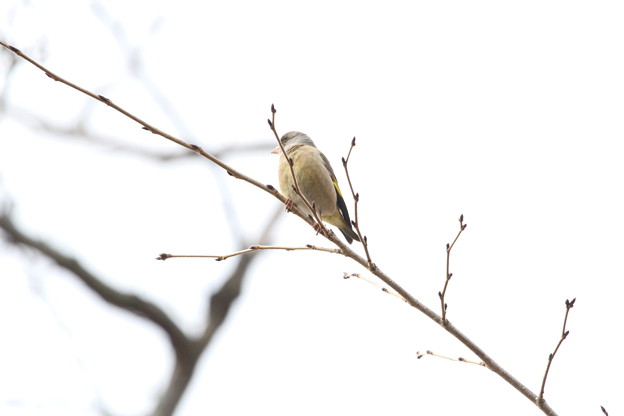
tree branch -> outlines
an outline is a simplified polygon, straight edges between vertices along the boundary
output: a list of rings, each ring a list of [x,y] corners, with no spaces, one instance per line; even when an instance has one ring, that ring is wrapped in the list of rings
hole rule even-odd
[[[446,274],[445,283],[442,291],[438,293],[441,303],[441,313],[443,322],[447,322],[446,316],[447,306],[448,306],[445,300],[446,293],[448,286],[450,280],[452,276],[452,273],[450,273],[450,256],[452,249],[460,236],[467,226],[468,225],[463,223],[464,218],[463,213],[459,219],[460,225],[460,229],[458,233],[453,241],[450,245],[447,242],[446,249]]]
[[[347,157],[342,159],[343,166],[346,174],[347,179],[354,201],[354,219],[352,223],[364,248],[367,259],[369,265],[369,269],[372,269],[376,267],[373,262],[369,250],[367,237],[362,234],[359,223],[359,212],[358,208],[359,204],[359,193],[355,192],[353,187],[348,168],[348,164],[352,151],[356,144],[356,139],[357,138],[353,137],[348,153]]]
[[[169,416],[173,413],[191,380],[198,361],[202,353],[210,343],[217,331],[225,321],[234,302],[240,296],[241,288],[250,266],[257,255],[239,256],[237,266],[219,289],[210,298],[207,309],[206,325],[200,335],[192,339],[190,354],[186,355],[176,355],[176,363],[167,388],[165,392],[161,397],[159,402],[151,414],[153,416]],[[276,210],[274,214],[267,222],[258,239],[260,241],[270,241],[270,234],[273,229],[281,210]]]
[[[445,356],[434,352],[430,350],[428,350],[424,352],[426,353],[419,352],[415,353],[417,354],[417,358],[419,359],[426,355],[429,355],[448,360],[453,361],[467,363],[476,365],[486,367],[486,364],[483,362],[479,362],[471,360],[461,357],[457,357],[457,358]]]
[[[471,340],[447,320],[445,320],[415,298],[375,265],[371,265],[368,260],[361,257],[345,244],[332,232],[328,232],[323,235],[341,249],[343,254],[360,264],[397,292],[409,304],[435,322],[456,338],[480,358],[488,368],[497,374],[542,410],[546,415],[556,415],[555,411],[543,400],[538,400],[538,396],[512,376]],[[40,69],[49,77],[91,97],[105,104],[138,123],[146,130],[159,135],[204,157],[224,169],[230,175],[236,178],[241,179],[270,194],[285,204],[286,200],[272,185],[264,185],[253,179],[235,170],[217,158],[203,150],[199,146],[187,143],[149,124],[115,104],[109,99],[103,96],[92,93],[54,74],[38,63],[25,55],[19,49],[0,42],[3,46]],[[296,209],[292,211],[313,227],[316,222]],[[272,106],[273,122],[268,121],[278,140],[274,122],[275,110]],[[324,228],[321,220],[319,225]]]
[[[564,319],[563,327],[560,339],[553,353],[549,354],[548,362],[543,379],[538,400],[540,402],[544,402],[544,392],[547,379],[552,362],[555,356],[563,342],[567,337],[569,333],[566,329],[567,321],[570,309],[573,307],[576,300],[576,297],[572,301],[566,300],[565,304],[566,306],[566,311]]]
[[[164,253],[159,255],[156,259],[159,260],[166,260],[170,258],[213,258],[217,261],[222,261],[233,257],[264,250],[274,250],[295,251],[308,250],[319,251],[337,254],[342,254],[342,252],[338,249],[319,247],[309,244],[304,247],[273,246],[255,245],[246,249],[223,255],[182,255],[168,254]]]
[[[302,200],[312,214],[313,218],[308,218],[308,222],[316,231],[321,233],[326,236],[329,236],[334,233],[326,228],[317,210],[316,209],[315,202],[310,203],[306,197],[300,190],[294,170],[294,166],[293,159],[288,156],[277,132],[275,124],[276,107],[272,103],[271,108],[272,118],[267,120],[270,128],[276,139],[283,155],[288,162],[293,182],[292,186],[294,191]],[[294,203],[292,205],[286,200],[286,207],[287,211],[295,212],[297,215],[302,216],[302,212],[300,212]]]

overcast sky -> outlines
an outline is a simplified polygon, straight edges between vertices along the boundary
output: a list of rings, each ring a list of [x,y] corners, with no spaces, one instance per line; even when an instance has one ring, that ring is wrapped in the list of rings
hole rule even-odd
[[[445,272],[445,244],[453,240],[463,213],[468,227],[452,252],[448,318],[532,391],[538,393],[546,363],[561,334],[566,299],[578,298],[568,320],[569,335],[554,360],[545,395],[558,414],[600,415],[600,404],[612,414],[623,414],[621,353],[623,220],[624,5],[615,1],[280,2],[48,1],[8,1],[0,5],[0,36],[62,76],[117,103],[152,124],[214,152],[235,145],[263,145],[262,150],[228,155],[225,162],[264,183],[277,185],[277,157],[269,153],[275,142],[266,122],[274,102],[280,134],[294,129],[307,133],[332,162],[353,213],[341,160],[354,136],[358,137],[349,170],[360,199],[360,222],[375,263],[426,305],[437,311]],[[5,110],[0,121],[0,197],[13,200],[15,220],[28,231],[73,254],[115,287],[140,294],[162,305],[190,333],[200,327],[207,296],[219,285],[234,263],[192,259],[153,260],[159,253],[224,254],[254,243],[280,202],[196,157],[163,163],[110,148],[106,143],[164,153],[183,153],[183,149],[143,130],[124,116],[55,82],[24,61],[6,77],[10,53],[2,49],[0,87]],[[362,267],[337,255],[307,252],[270,252],[260,257],[229,320],[204,356],[177,414],[246,414],[539,415],[538,409],[488,369],[429,357],[417,360],[416,351],[431,350],[443,355],[474,358],[467,349],[424,316],[366,282],[342,278],[344,272],[368,275]],[[2,244],[0,261],[0,409],[2,415],[96,415],[98,401],[116,415],[134,415],[149,410],[167,382],[171,363],[168,342],[156,328],[102,303],[73,278],[35,256]],[[272,233],[274,245],[329,244],[295,216],[283,213]],[[37,116],[57,127],[68,126],[88,113],[86,129],[105,143],[100,146],[34,129],[30,120]]]

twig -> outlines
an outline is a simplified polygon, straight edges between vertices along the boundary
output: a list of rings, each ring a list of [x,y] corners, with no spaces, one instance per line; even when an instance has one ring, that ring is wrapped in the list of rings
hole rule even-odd
[[[556,354],[563,342],[567,337],[569,333],[569,330],[566,330],[567,321],[570,310],[574,305],[576,298],[575,298],[570,301],[566,299],[565,306],[566,304],[566,310],[561,337],[554,351],[549,355],[548,362],[542,382],[540,392],[538,398],[538,405],[544,401],[544,392],[547,379],[552,362]]]
[[[556,415],[555,411],[544,401],[538,403],[537,398],[538,396],[525,386],[502,367],[474,342],[448,321],[443,319],[432,310],[413,296],[377,266],[371,272],[405,299],[407,303],[441,326],[469,349],[484,362],[489,369],[498,375],[533,403],[537,405],[546,415]],[[226,170],[228,174],[236,178],[241,179],[262,190],[272,195],[283,203],[287,201],[272,185],[264,185],[252,179],[233,169],[214,156],[204,151],[198,146],[189,144],[166,133],[146,123],[135,116],[117,106],[104,97],[96,95],[63,80],[59,77],[50,73],[47,69],[29,58],[16,48],[8,45],[0,41],[1,45],[41,69],[51,78],[67,85],[115,109],[126,116],[142,125],[146,130],[150,131],[193,151],[204,157]],[[359,255],[333,233],[329,233],[325,237],[341,249],[342,253],[364,267],[369,268],[368,260]],[[314,220],[303,214],[298,210],[292,211],[309,224],[314,226]],[[254,257],[244,256],[240,259],[249,259]]]
[[[275,119],[276,109],[274,104],[271,104],[271,111],[272,115],[271,119],[266,119],[276,139],[283,155],[288,162],[293,182],[292,187],[295,192],[302,200],[313,215],[314,220],[323,234],[328,236],[330,232],[324,225],[321,217],[316,209],[314,201],[312,203],[304,196],[299,187],[297,179],[294,170],[294,163],[293,159],[289,157],[285,150],[275,126]],[[319,230],[315,229],[318,233]]]
[[[429,350],[428,349],[425,353],[419,352],[416,353],[418,359],[422,358],[425,355],[429,355],[449,360],[458,362],[462,362],[476,365],[484,367],[487,367],[485,363],[481,361],[477,361],[471,360],[461,357],[454,358],[438,354]]]
[[[601,405],[601,409],[603,413],[607,416],[608,416],[608,413],[606,409],[602,406]]]
[[[449,322],[446,317],[447,306],[448,306],[445,300],[446,293],[448,286],[450,280],[452,276],[452,273],[450,273],[450,257],[451,251],[457,241],[459,237],[466,228],[467,224],[462,223],[464,218],[462,213],[459,219],[460,225],[460,229],[458,233],[453,241],[450,245],[447,242],[446,249],[446,277],[444,286],[442,291],[438,293],[441,303],[441,313],[443,325]]]
[[[272,195],[284,203],[287,200],[271,185],[265,185],[249,177],[234,169],[210,153],[206,152],[199,146],[188,143],[155,127],[119,106],[115,104],[109,99],[101,95],[98,95],[83,88],[63,78],[49,70],[45,67],[26,55],[18,49],[5,43],[0,40],[0,44],[4,47],[41,70],[50,78],[80,92],[101,102],[141,125],[143,129],[173,142],[194,152],[209,160],[225,170],[231,176],[243,180]],[[314,223],[305,215],[298,213],[299,216],[311,225]]]
[[[358,278],[358,279],[368,283],[380,289],[384,292],[397,298],[409,304],[410,303],[397,292],[382,285],[363,276],[358,273],[347,273],[345,272],[343,276],[344,279],[348,279],[352,277]]]
[[[213,258],[217,261],[221,261],[233,257],[261,250],[274,250],[295,251],[308,250],[319,251],[337,254],[342,254],[341,250],[336,248],[326,248],[308,244],[304,247],[271,246],[255,245],[243,250],[224,255],[179,255],[162,253],[155,259],[160,260],[166,260],[170,258]]]
[[[354,201],[354,219],[351,224],[354,226],[362,244],[365,251],[370,271],[376,267],[371,258],[370,253],[368,248],[367,237],[363,235],[360,229],[358,206],[359,204],[359,193],[355,193],[349,173],[348,164],[352,151],[356,144],[356,139],[354,136],[346,158],[342,158],[343,167],[344,167],[347,179]]]

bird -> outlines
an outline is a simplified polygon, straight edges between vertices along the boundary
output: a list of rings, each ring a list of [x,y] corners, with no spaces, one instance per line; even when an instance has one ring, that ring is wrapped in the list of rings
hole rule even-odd
[[[271,153],[280,154],[278,169],[279,181],[281,192],[287,198],[286,207],[287,211],[293,204],[305,214],[312,216],[312,213],[303,200],[295,191],[293,187],[293,178],[288,159],[292,159],[294,172],[299,189],[311,205],[313,205],[322,220],[337,227],[350,245],[353,240],[361,241],[352,228],[348,210],[338,184],[336,177],[328,159],[315,145],[309,136],[301,132],[291,131],[283,135],[280,140],[287,156],[286,158],[279,145]]]

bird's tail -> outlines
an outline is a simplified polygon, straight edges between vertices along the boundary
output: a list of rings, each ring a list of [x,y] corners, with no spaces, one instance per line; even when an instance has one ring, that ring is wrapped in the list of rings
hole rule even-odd
[[[353,240],[360,242],[358,241],[360,241],[359,237],[355,231],[351,228],[350,223],[347,229],[347,226],[339,227],[339,229],[344,236],[348,243],[351,244]]]

